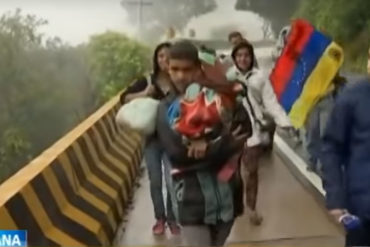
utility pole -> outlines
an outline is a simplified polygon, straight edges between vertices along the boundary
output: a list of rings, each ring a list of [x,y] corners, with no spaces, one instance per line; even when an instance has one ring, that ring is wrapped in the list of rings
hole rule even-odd
[[[138,27],[140,31],[142,29],[143,17],[143,7],[146,7],[154,5],[152,1],[136,0],[122,0],[121,3],[122,6],[133,6],[138,7]]]

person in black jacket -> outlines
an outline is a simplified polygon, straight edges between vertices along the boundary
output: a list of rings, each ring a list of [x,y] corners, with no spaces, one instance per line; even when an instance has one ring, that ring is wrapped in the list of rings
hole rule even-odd
[[[217,82],[209,77],[204,78],[213,81],[208,83],[200,76],[202,68],[196,47],[189,42],[183,41],[172,45],[170,52],[169,73],[172,81],[178,90],[178,94],[171,94],[161,101],[158,112],[157,125],[158,135],[165,152],[164,162],[171,175],[171,196],[178,220],[182,227],[182,235],[185,246],[223,246],[230,232],[236,217],[243,213],[243,189],[239,166],[240,152],[247,136],[238,132],[238,128],[233,132],[226,128],[221,131],[219,136],[210,142],[206,142],[202,138],[191,140],[186,145],[182,135],[173,129],[169,123],[169,108],[176,98],[183,94],[189,85],[194,81],[204,85],[213,86],[221,90],[220,84],[216,86]],[[210,73],[214,76],[218,73]]]
[[[322,177],[321,164],[319,157],[321,150],[322,141],[321,141],[325,128],[336,98],[340,95],[347,83],[346,78],[338,74],[334,78],[332,83],[332,87],[330,91],[318,101],[310,113],[307,119],[305,126],[306,133],[305,138],[306,149],[309,155],[307,170],[310,171],[315,172]]]
[[[326,127],[323,139],[323,146],[320,160],[323,166],[323,184],[326,191],[326,202],[330,213],[339,221],[342,216],[349,213],[358,217],[361,221],[361,226],[347,232],[346,241],[346,246],[370,246],[370,137],[370,116],[369,112],[370,98],[370,77],[362,81],[347,86],[337,99]]]
[[[153,204],[156,221],[152,230],[155,235],[162,235],[165,231],[165,224],[167,223],[172,234],[179,235],[180,229],[176,223],[174,214],[172,208],[170,197],[167,196],[166,208],[164,205],[164,200],[162,190],[162,180],[163,172],[161,160],[163,149],[159,142],[156,133],[152,136],[148,137],[145,150],[145,157],[150,183],[150,191]],[[139,79],[126,90],[124,92],[121,96],[121,103],[123,104],[139,97],[151,97],[158,100],[163,99],[166,95],[175,90],[168,75],[168,62],[170,43],[161,43],[155,50],[153,58],[153,73],[146,77]]]

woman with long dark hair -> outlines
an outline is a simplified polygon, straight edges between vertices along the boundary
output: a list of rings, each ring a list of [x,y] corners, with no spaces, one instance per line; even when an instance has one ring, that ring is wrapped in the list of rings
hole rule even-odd
[[[148,137],[145,150],[145,157],[150,183],[150,191],[153,204],[156,221],[153,227],[153,234],[158,235],[164,235],[166,222],[172,234],[179,234],[180,229],[176,223],[174,215],[170,195],[167,193],[166,207],[165,208],[162,190],[162,178],[163,176],[162,161],[163,150],[157,138],[156,133],[152,136]],[[139,79],[126,90],[121,96],[121,103],[126,103],[138,97],[151,97],[158,100],[162,99],[169,93],[174,90],[175,90],[168,74],[168,64],[170,43],[161,43],[155,48],[153,59],[153,71],[149,76]]]
[[[246,201],[247,207],[250,211],[250,219],[252,223],[257,225],[261,223],[262,217],[256,212],[256,206],[258,187],[258,167],[259,160],[263,152],[264,147],[273,141],[268,133],[270,132],[266,115],[268,115],[275,124],[288,130],[294,130],[287,115],[277,100],[271,84],[268,77],[259,69],[254,66],[255,62],[255,58],[253,46],[247,42],[243,42],[236,45],[232,52],[232,57],[235,65],[228,71],[228,78],[239,80],[246,86],[248,93],[248,100],[245,100],[244,104],[250,116],[252,125],[252,136],[248,138],[245,147],[245,154],[243,157],[243,162],[246,172],[245,176],[246,184]]]

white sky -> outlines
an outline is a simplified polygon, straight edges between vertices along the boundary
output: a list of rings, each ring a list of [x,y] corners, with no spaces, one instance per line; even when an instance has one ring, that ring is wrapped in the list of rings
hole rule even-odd
[[[49,21],[49,24],[42,28],[41,31],[49,36],[59,36],[62,40],[74,45],[83,42],[87,41],[90,35],[103,32],[107,30],[113,30],[123,32],[131,36],[135,34],[136,27],[132,26],[126,18],[126,12],[120,5],[120,0],[0,0],[0,15],[8,11],[12,11],[17,8],[21,8],[24,14],[34,14]]]
[[[111,30],[123,32],[130,36],[134,36],[138,28],[130,24],[127,19],[127,15],[125,11],[120,5],[120,0],[0,0],[0,15],[8,11],[12,11],[17,8],[21,8],[24,14],[34,14],[49,21],[49,24],[43,27],[41,31],[49,36],[59,36],[62,40],[74,45],[87,41],[90,35],[103,32],[107,30]],[[261,32],[262,19],[256,14],[246,11],[234,11],[235,0],[217,0],[219,7],[215,11],[191,20],[188,24],[186,30],[190,28],[195,28],[198,38],[209,38],[210,32],[213,28],[232,25],[237,30],[243,32],[249,40],[258,40],[262,38],[262,30]]]

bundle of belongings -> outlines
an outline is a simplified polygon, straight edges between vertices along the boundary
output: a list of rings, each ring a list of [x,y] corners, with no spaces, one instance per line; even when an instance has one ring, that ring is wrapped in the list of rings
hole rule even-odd
[[[241,84],[234,81],[229,81],[229,86],[231,89],[229,92],[222,92],[203,85],[202,83],[194,82],[187,87],[185,92],[181,97],[176,96],[167,98],[161,104],[166,106],[160,107],[158,120],[157,123],[162,131],[158,131],[160,137],[162,132],[162,140],[170,160],[174,167],[178,166],[178,169],[173,169],[172,174],[179,174],[183,172],[205,168],[209,169],[209,164],[216,170],[224,166],[235,153],[239,158],[243,143],[235,143],[233,139],[232,132],[238,129],[238,132],[245,133],[246,137],[251,135],[251,125],[248,113],[243,106],[241,100],[245,91]],[[193,140],[201,140],[207,142],[207,151],[205,157],[199,159],[195,159],[187,156],[187,148]],[[199,56],[202,63],[213,66],[217,63],[214,54],[201,50]],[[240,85],[240,91],[238,92],[231,90],[236,85]]]
[[[142,98],[138,98],[133,100],[121,107],[116,116],[116,121],[119,126],[127,127],[140,133],[145,136],[149,136],[153,134],[155,130],[156,125],[155,125],[159,103],[159,101],[148,97],[144,97]],[[146,113],[144,114],[137,114],[139,113]]]

